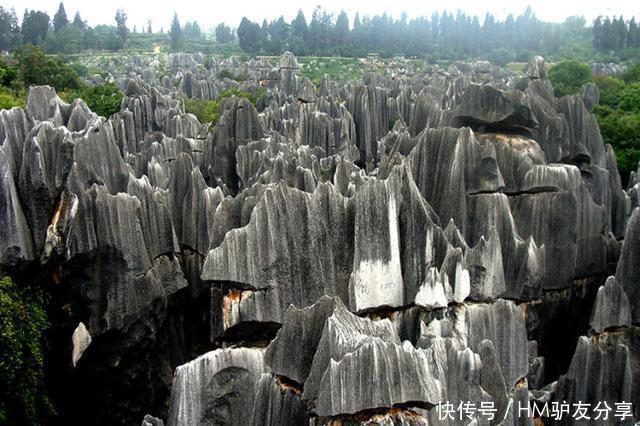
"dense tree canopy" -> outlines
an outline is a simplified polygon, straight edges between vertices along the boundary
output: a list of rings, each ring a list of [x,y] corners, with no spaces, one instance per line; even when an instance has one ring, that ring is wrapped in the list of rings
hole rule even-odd
[[[15,10],[9,11],[0,6],[0,51],[9,50],[13,49],[17,45],[19,44],[20,38],[20,30]]]
[[[240,46],[245,52],[252,54],[259,54],[262,45],[263,35],[262,30],[259,24],[250,21],[246,18],[243,18],[237,30]]]
[[[584,84],[592,80],[592,73],[590,69],[587,65],[571,60],[573,61],[564,61],[554,65],[549,69],[547,74],[549,79],[552,83],[555,91],[556,96],[560,96],[572,94],[576,94]]]
[[[83,99],[92,111],[101,116],[108,118],[113,114],[119,111],[124,94],[120,91],[114,83],[105,83],[94,86],[82,87],[78,90],[71,91],[63,95],[64,99],[69,102],[77,98]]]
[[[169,37],[156,37],[166,32],[162,29],[149,38],[153,31],[150,19],[134,42],[130,43],[126,12],[118,8],[115,26],[99,25],[92,28],[76,13],[71,26],[64,4],[60,3],[52,21],[44,11],[26,11],[20,28],[14,12],[0,7],[0,50],[14,50],[25,42],[43,46],[48,53],[75,53],[91,49],[116,51],[125,48],[151,49],[158,45],[168,45],[174,50],[201,51],[205,53],[216,43],[239,46],[247,54],[279,55],[287,49],[298,55],[363,57],[370,53],[376,53],[384,57],[399,55],[435,60],[486,59],[501,64],[513,61],[523,62],[538,53],[552,60],[575,58],[585,61],[590,60],[618,62],[640,58],[640,28],[635,19],[626,20],[622,17],[600,17],[590,24],[580,17],[570,17],[560,24],[540,21],[529,7],[519,16],[509,15],[501,21],[489,13],[483,17],[471,16],[461,12],[435,12],[430,16],[408,17],[405,13],[397,17],[387,14],[368,16],[356,15],[350,18],[345,11],[333,14],[317,6],[309,18],[300,10],[292,21],[288,21],[282,16],[270,21],[256,22],[243,18],[236,29],[221,23],[206,33],[197,21],[189,22],[177,29],[175,19],[170,25]]]
[[[223,43],[229,43],[233,42],[234,36],[233,38],[233,33],[231,28],[223,23],[221,23],[216,26],[215,31],[215,37],[218,42]]]
[[[183,30],[185,38],[196,39],[202,38],[203,35],[200,27],[197,21],[192,21],[194,22],[187,22],[185,25]]]
[[[261,51],[267,54],[276,54],[288,49],[299,55],[310,54],[324,56],[332,55],[353,56],[364,56],[372,52],[388,57],[397,54],[413,56],[436,56],[443,59],[453,59],[473,57],[496,58],[502,62],[506,60],[526,60],[534,54],[562,54],[563,50],[574,50],[574,45],[590,47],[592,36],[584,19],[574,17],[556,25],[538,20],[529,7],[521,16],[510,15],[503,21],[498,21],[492,14],[487,14],[481,23],[479,18],[459,12],[455,14],[445,11],[440,14],[434,13],[431,18],[421,17],[410,19],[404,13],[398,19],[386,14],[362,17],[356,14],[351,26],[346,12],[340,12],[336,17],[317,6],[308,24],[302,11],[288,24],[282,17],[262,26],[262,31],[256,31],[261,26],[244,18],[240,25],[245,31],[238,31],[241,47],[248,53],[256,53],[258,44]]]
[[[611,76],[597,77],[593,80],[599,86],[601,95],[600,105],[596,106],[594,110],[599,124],[601,133],[606,143],[610,143],[613,147],[616,154],[619,169],[624,181],[628,179],[630,172],[636,170],[640,156],[640,71],[640,64],[636,64],[624,73],[621,78]]]
[[[611,19],[608,17],[604,18],[599,16],[595,21],[592,28],[593,34],[593,44],[595,48],[606,51],[629,48],[640,48],[640,29],[636,23],[635,18],[632,18],[627,24],[621,16],[620,17]]]
[[[48,57],[39,49],[32,45],[27,45],[17,54],[18,62],[18,77],[26,88],[32,85],[49,85],[54,87],[58,90],[72,90],[80,88],[81,84],[77,74],[58,57]]]
[[[21,32],[23,41],[26,43],[39,44],[43,44],[47,36],[49,26],[50,18],[45,12],[37,11],[28,11],[26,10],[23,18]]]

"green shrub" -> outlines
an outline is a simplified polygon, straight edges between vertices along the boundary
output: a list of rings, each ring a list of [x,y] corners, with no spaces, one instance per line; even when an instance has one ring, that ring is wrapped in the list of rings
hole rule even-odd
[[[15,107],[24,107],[25,103],[24,101],[24,97],[16,94],[12,91],[4,87],[0,87],[0,109],[9,109]]]
[[[247,77],[243,75],[239,74],[235,74],[233,73],[229,70],[223,70],[218,73],[218,78],[222,79],[224,78],[228,78],[235,81],[240,82],[246,81]]]
[[[79,98],[85,101],[91,110],[101,116],[108,118],[113,114],[120,110],[121,103],[124,96],[114,83],[105,83],[94,86],[84,87],[82,89],[60,94],[63,99],[68,102],[72,102],[74,99]]]
[[[2,60],[0,60],[0,85],[6,87],[11,87],[14,83],[16,81],[18,72],[16,66],[9,64]]]
[[[640,156],[640,113],[634,113],[625,111],[621,109],[615,109],[606,105],[598,105],[594,109],[599,125],[605,143],[611,144],[614,149],[619,170],[624,182],[626,182],[631,171],[636,170]]]
[[[556,96],[561,96],[573,94],[577,94],[581,87],[586,83],[592,81],[592,74],[590,68],[585,64],[573,60],[560,62],[550,67],[547,74],[554,88]]]
[[[627,86],[619,93],[618,108],[624,111],[636,113],[640,113],[640,81],[635,83],[625,85]]]
[[[507,64],[515,59],[515,55],[513,51],[503,48],[499,48],[497,49],[493,49],[488,56],[488,60],[492,63],[500,66],[504,68]]]
[[[76,90],[81,88],[81,82],[76,72],[57,57],[53,58],[45,55],[40,48],[32,45],[26,45],[17,53],[18,65],[18,75],[25,87],[36,85],[48,85],[53,87],[59,91]]]
[[[594,110],[604,142],[612,145],[614,149],[618,166],[624,185],[626,185],[630,172],[636,170],[640,156],[640,84],[633,75],[640,72],[640,67],[633,66],[621,77],[627,79],[627,84],[623,79],[610,76],[593,78],[600,90],[600,105],[595,106]]]
[[[630,83],[639,82],[640,80],[640,62],[637,62],[629,67],[622,75],[621,77],[626,83]]]
[[[186,113],[191,113],[195,115],[201,123],[210,122],[212,126],[215,124],[219,116],[220,105],[223,99],[233,96],[246,98],[256,106],[257,99],[264,94],[264,89],[261,88],[252,94],[237,88],[230,88],[225,90],[214,100],[205,100],[194,98],[184,98],[184,105]]]
[[[324,182],[331,181],[333,174],[331,168],[320,168],[320,177],[322,182]]]
[[[74,62],[69,65],[79,77],[87,77],[89,74],[89,68],[86,66],[82,64],[77,62]]]
[[[218,110],[219,106],[217,100],[205,100],[194,98],[184,98],[184,103],[185,111],[195,115],[201,123],[210,122],[214,125],[217,120],[218,116]]]
[[[625,87],[625,83],[617,78],[610,76],[594,76],[594,81],[600,89],[600,104],[614,107],[617,105],[621,93]]]
[[[40,424],[44,418],[54,412],[45,392],[43,367],[44,361],[42,346],[43,331],[49,326],[44,307],[45,299],[44,294],[40,289],[20,288],[10,278],[2,277],[0,281],[0,424]]]

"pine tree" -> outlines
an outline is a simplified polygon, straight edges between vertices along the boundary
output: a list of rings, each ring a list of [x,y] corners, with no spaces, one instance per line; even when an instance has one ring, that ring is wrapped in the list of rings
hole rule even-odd
[[[245,17],[244,16],[237,30],[237,33],[241,49],[248,53],[255,55],[258,54],[261,48],[263,40],[263,33],[259,24],[252,22]]]
[[[44,43],[48,32],[50,19],[46,13],[39,11],[28,11],[26,10],[22,21],[21,34],[24,42],[33,44],[35,45]]]
[[[6,10],[0,5],[0,51],[9,51],[18,46],[20,35],[20,28],[18,25],[18,20],[14,9],[13,8],[9,11]]]
[[[628,46],[632,48],[636,48],[640,47],[640,28],[637,24],[634,17],[632,18],[629,23],[628,42]]]
[[[306,55],[308,52],[308,27],[306,19],[302,10],[299,10],[295,18],[291,23],[291,39],[288,45],[295,55]]]
[[[171,43],[171,47],[173,51],[177,51],[183,48],[184,41],[184,37],[177,13],[174,13],[174,15],[171,26],[170,33]]]
[[[75,17],[74,15],[73,25],[78,28],[82,29],[86,29],[86,23],[83,21],[79,12],[76,12]]]
[[[346,12],[341,11],[336,21],[334,32],[334,45],[338,47],[342,52],[349,42],[349,37],[350,33],[349,26],[349,21]]]
[[[126,24],[127,19],[127,15],[125,11],[121,9],[117,9],[115,18],[117,26],[117,32],[121,42],[121,45],[124,46],[128,36],[129,30]]]
[[[69,21],[68,20],[63,3],[61,2],[59,6],[58,10],[54,16],[53,21],[54,31],[57,32],[59,31],[67,25]]]
[[[593,46],[599,50],[603,49],[603,33],[602,35],[603,30],[602,17],[598,16],[594,22],[592,29],[593,37]]]

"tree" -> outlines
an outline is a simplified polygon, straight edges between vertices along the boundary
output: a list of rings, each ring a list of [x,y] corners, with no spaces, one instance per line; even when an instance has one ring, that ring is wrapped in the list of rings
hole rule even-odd
[[[560,96],[572,94],[576,94],[585,83],[592,81],[592,76],[591,69],[585,64],[574,61],[573,60],[560,62],[550,67],[547,74],[554,88],[556,96]]]
[[[636,48],[640,47],[640,29],[633,17],[629,23],[629,30],[628,34],[627,45],[632,48]]]
[[[290,26],[285,21],[282,16],[277,20],[273,21],[267,26],[267,31],[269,38],[265,43],[264,49],[268,54],[277,55],[282,53],[286,50],[290,32]]]
[[[314,10],[309,28],[309,44],[311,51],[315,54],[320,54],[325,53],[330,43],[330,39],[329,37],[333,30],[332,16],[319,6],[317,6]]]
[[[1,6],[0,7],[0,51],[11,50],[19,43],[19,28],[17,18],[14,10],[8,11]]]
[[[291,39],[289,42],[289,46],[295,55],[306,55],[308,51],[308,26],[303,12],[300,9],[291,24]]]
[[[640,82],[637,82],[626,85],[625,89],[620,93],[618,104],[618,108],[624,111],[633,113],[640,114]],[[640,149],[640,142],[638,147]]]
[[[513,51],[505,48],[501,48],[497,49],[493,49],[488,57],[489,61],[493,63],[502,67],[506,66],[506,64],[514,59],[513,55]]]
[[[147,33],[151,34],[152,32],[152,22],[150,18],[147,22]]]
[[[628,33],[627,27],[621,15],[618,19],[613,21],[613,27],[615,42],[614,49],[622,49],[627,47],[627,43]]]
[[[629,83],[640,82],[640,62],[637,62],[629,67],[628,69],[623,72],[621,78],[627,83]]]
[[[125,11],[119,8],[116,12],[115,21],[116,19],[118,37],[119,37],[121,41],[121,45],[124,46],[128,36],[129,30],[126,24],[127,19],[127,15]]]
[[[45,48],[48,53],[62,53],[69,54],[79,52],[84,46],[84,30],[74,25],[68,25],[49,35],[45,43]]]
[[[349,25],[349,20],[347,15],[344,9],[338,16],[335,26],[334,33],[334,43],[341,51],[343,53],[350,41],[349,38],[350,34]]]
[[[58,10],[54,16],[53,21],[54,31],[57,32],[61,30],[63,28],[68,25],[69,22],[62,1],[59,5],[59,6]]]
[[[79,12],[76,12],[75,17],[74,15],[73,25],[78,28],[82,29],[86,29],[87,27],[87,25],[82,19]]]
[[[600,89],[600,97],[599,104],[609,106],[613,108],[617,105],[621,94],[625,87],[625,82],[612,76],[594,76],[594,81]]]
[[[194,21],[192,24],[192,31],[194,38],[202,38],[202,32],[200,27],[197,21]]]
[[[170,33],[171,43],[171,47],[173,51],[177,51],[183,48],[184,40],[184,36],[182,30],[177,13],[174,13],[174,15],[171,26]]]
[[[0,59],[0,86],[6,87],[8,88],[12,86],[17,77],[17,68],[12,64],[7,64],[4,60]]]
[[[25,11],[23,19],[21,31],[23,40],[26,43],[30,43],[35,45],[39,44],[43,44],[46,38],[48,31],[50,19],[46,13],[39,11]]]
[[[49,85],[55,88],[59,91],[75,90],[80,88],[81,84],[77,74],[59,58],[47,57],[40,48],[29,44],[17,52],[18,66],[18,77],[26,87],[34,85]]]
[[[602,17],[598,16],[594,22],[592,27],[593,39],[593,46],[597,49],[602,49],[603,47],[602,41],[603,35],[603,28]]]
[[[220,113],[220,109],[225,99],[231,97],[243,97],[252,102],[255,106],[257,99],[263,92],[259,91],[248,93],[237,88],[229,88],[220,93],[215,100],[205,100],[194,98],[184,98],[183,101],[186,113],[187,112],[195,115],[201,123],[211,123],[211,126],[215,125]]]
[[[77,98],[81,98],[93,112],[101,116],[108,118],[113,114],[119,111],[124,94],[118,88],[114,83],[105,83],[94,86],[82,88],[81,90],[69,92],[65,100],[70,102]]]
[[[612,25],[611,21],[608,16],[602,23],[601,30],[600,45],[601,43],[601,50],[610,50],[615,49],[616,43],[614,33],[612,30]]]
[[[624,182],[628,179],[630,172],[636,170],[640,153],[640,82],[633,82],[633,76],[626,84],[623,80],[610,76],[594,78],[601,92],[601,103],[593,108],[597,118],[601,133],[605,142],[613,146],[619,170]]]
[[[259,24],[250,21],[244,16],[238,28],[237,33],[241,49],[250,54],[255,55],[259,53],[263,42],[263,33]]]
[[[187,22],[183,30],[184,35],[192,39],[198,39],[202,37],[202,33],[199,25],[197,21],[193,21],[195,22]]]
[[[221,23],[216,26],[215,31],[216,42],[217,41],[221,43],[231,43],[233,40],[233,35],[230,27],[224,24],[225,23]]]

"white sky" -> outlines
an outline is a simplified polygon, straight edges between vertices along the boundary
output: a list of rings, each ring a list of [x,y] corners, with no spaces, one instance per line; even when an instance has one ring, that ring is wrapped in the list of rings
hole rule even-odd
[[[108,1],[84,0],[64,0],[65,8],[70,21],[77,10],[90,25],[115,23],[114,16],[117,8],[123,8],[128,14],[128,25],[131,29],[136,24],[139,31],[151,17],[154,31],[158,31],[162,26],[166,32],[170,26],[174,11],[178,13],[181,23],[196,20],[204,30],[222,22],[236,28],[243,15],[255,21],[270,20],[283,15],[288,21],[296,15],[298,9],[302,9],[309,22],[314,6],[321,4],[324,9],[337,14],[343,9],[347,12],[351,21],[356,13],[373,15],[385,12],[398,17],[403,11],[410,17],[425,15],[430,16],[434,10],[463,11],[470,15],[478,15],[481,21],[487,10],[501,19],[511,13],[517,15],[523,12],[527,5],[531,5],[537,17],[547,21],[559,22],[569,16],[580,15],[590,21],[599,15],[623,15],[627,20],[635,15],[637,21],[640,17],[640,9],[634,0],[489,0],[485,1],[471,0],[454,0],[440,1],[418,0],[375,0],[359,1],[337,0],[286,0],[282,1],[260,0],[221,1],[217,0],[183,0],[179,1],[163,0],[135,0],[131,1],[117,0]],[[45,11],[52,17],[58,7],[59,0],[1,0],[0,5],[6,8],[14,7],[20,21],[25,8]]]

